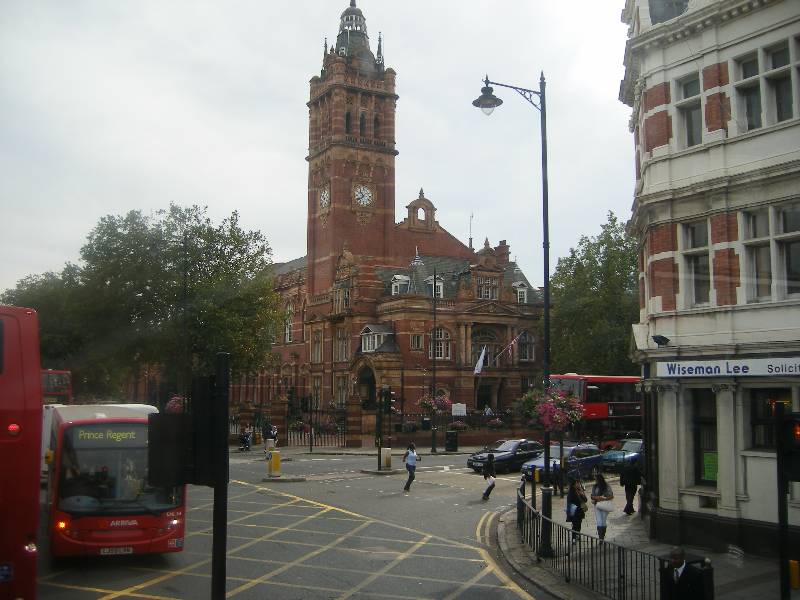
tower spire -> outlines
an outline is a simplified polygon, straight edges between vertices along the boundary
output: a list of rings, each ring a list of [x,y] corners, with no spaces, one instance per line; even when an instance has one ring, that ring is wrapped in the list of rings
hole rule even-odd
[[[379,32],[378,38],[378,42],[376,59],[376,63],[381,64],[384,62],[382,48],[382,32]]]

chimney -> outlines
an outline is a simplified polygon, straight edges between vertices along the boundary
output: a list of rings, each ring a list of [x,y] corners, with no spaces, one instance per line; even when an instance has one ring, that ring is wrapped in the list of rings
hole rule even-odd
[[[505,240],[501,240],[498,245],[494,248],[497,258],[499,264],[504,265],[508,264],[510,259],[510,247]]]

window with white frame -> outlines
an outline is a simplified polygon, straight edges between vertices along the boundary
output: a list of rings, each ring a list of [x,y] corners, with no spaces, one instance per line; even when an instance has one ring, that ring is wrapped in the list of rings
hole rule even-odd
[[[745,131],[750,131],[762,127],[762,113],[758,55],[754,53],[741,58],[736,63],[736,71],[739,81],[736,86],[737,106],[739,117],[739,126]]]
[[[683,238],[684,246],[683,255],[686,275],[685,279],[687,284],[688,302],[692,306],[709,304],[710,298],[710,267],[708,233],[708,221],[704,220],[683,224]]]
[[[284,343],[291,343],[293,340],[293,324],[294,310],[293,306],[290,302],[286,308],[286,313],[284,323]]]
[[[702,140],[702,120],[700,80],[698,74],[695,73],[677,82],[678,92],[676,106],[681,125],[680,136],[680,143],[686,148],[700,144]]]
[[[391,291],[392,295],[406,294],[409,290],[410,282],[410,277],[403,275],[396,275],[392,277],[391,287]]]
[[[362,333],[362,352],[373,352],[383,344],[384,338],[384,334],[374,333],[368,332],[370,333]]]
[[[335,353],[335,361],[347,361],[349,358],[349,336],[347,330],[342,328],[336,330]]]
[[[498,299],[498,290],[499,286],[497,277],[483,276],[477,276],[476,280],[477,284],[477,298],[482,299]]]
[[[534,361],[534,337],[526,331],[521,334],[518,339],[519,361]]]
[[[512,286],[515,290],[518,304],[527,304],[528,286],[523,282],[515,282]]]
[[[800,203],[781,207],[778,213],[778,219],[780,226],[780,233],[777,237],[778,252],[784,276],[786,295],[800,294]]]
[[[772,258],[769,220],[770,216],[768,207],[744,212],[744,238],[746,261],[746,293],[748,301],[761,301],[770,300],[772,293]]]
[[[348,386],[348,378],[345,374],[345,376],[336,376],[336,390],[335,394],[336,394],[335,400],[337,408],[344,408],[346,405],[348,393],[347,394]]]
[[[322,363],[322,332],[318,330],[313,332],[312,337],[312,362],[317,363]]]
[[[747,211],[743,212],[744,230],[745,263],[746,273],[744,278],[747,301],[752,302],[779,300],[800,294],[800,202]]]
[[[437,276],[435,284],[435,298],[443,298],[443,280]],[[429,297],[433,296],[433,276],[426,278],[425,282],[426,288],[426,293]]]
[[[423,350],[423,334],[410,334],[410,349],[413,351],[419,351]]]
[[[451,348],[450,333],[442,327],[438,327],[434,330],[434,334],[432,342],[429,348],[429,358],[433,358],[435,350],[435,356],[437,360],[451,360]]]
[[[789,44],[785,42],[765,50],[766,69],[765,78],[765,86],[767,110],[767,119],[770,124],[785,121],[793,117],[792,76],[790,64]]]

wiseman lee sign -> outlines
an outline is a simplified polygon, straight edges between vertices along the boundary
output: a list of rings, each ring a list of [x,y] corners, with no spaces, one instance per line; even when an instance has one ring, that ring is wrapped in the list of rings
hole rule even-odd
[[[657,362],[656,376],[660,378],[705,377],[719,377],[766,376],[800,376],[800,357],[784,357],[782,358],[772,358],[698,361],[661,361]]]

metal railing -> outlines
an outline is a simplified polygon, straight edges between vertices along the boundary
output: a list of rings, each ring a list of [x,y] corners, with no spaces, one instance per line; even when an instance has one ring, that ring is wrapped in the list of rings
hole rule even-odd
[[[652,554],[632,549],[586,534],[578,532],[544,517],[535,507],[535,495],[533,503],[525,498],[524,481],[517,492],[517,523],[522,541],[534,554],[538,562],[562,576],[566,582],[576,584],[614,600],[660,600],[660,570],[668,563],[662,558]],[[713,569],[706,565],[704,569],[704,580],[711,583],[708,587],[713,591]],[[705,598],[713,598],[713,592]]]

